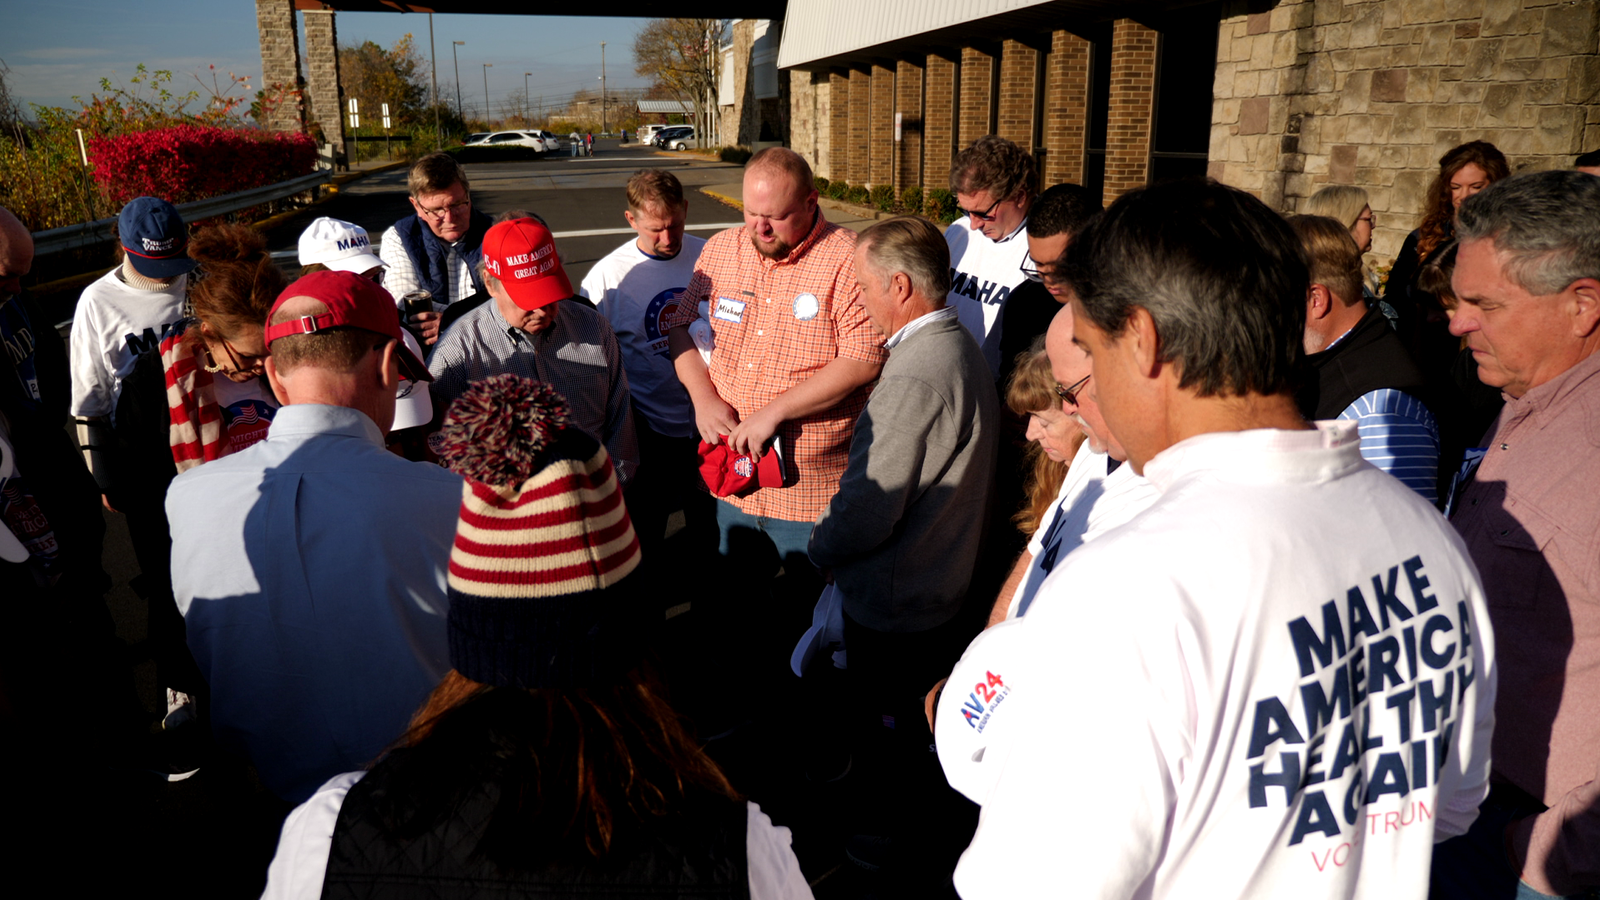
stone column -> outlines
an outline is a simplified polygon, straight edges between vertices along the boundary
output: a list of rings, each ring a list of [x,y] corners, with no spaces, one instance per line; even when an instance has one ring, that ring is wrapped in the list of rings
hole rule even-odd
[[[281,98],[262,125],[266,130],[299,132],[304,129],[298,37],[293,0],[256,0],[256,5],[262,62],[261,88],[271,97]]]
[[[850,175],[849,155],[851,143],[849,121],[850,97],[850,82],[848,74],[837,71],[829,72],[828,92],[829,96],[829,145],[827,153],[829,164],[828,178],[832,181],[849,181]]]
[[[340,92],[338,53],[334,11],[308,10],[303,13],[306,33],[306,64],[308,76],[308,119],[320,125],[326,141],[331,144],[336,158],[345,153],[344,122],[344,99]],[[360,113],[374,124],[381,125],[381,107],[375,98],[355,98],[362,101]]]
[[[1046,74],[1049,86],[1046,95],[1044,134],[1046,155],[1041,187],[1062,183],[1082,183],[1084,177],[1088,106],[1088,87],[1092,46],[1090,42],[1065,30],[1056,30],[1052,36],[1052,47]]]
[[[893,119],[895,108],[895,69],[874,62],[871,68],[871,106],[869,116],[869,140],[870,164],[868,179],[870,186],[892,185],[894,160]]]
[[[964,148],[980,137],[991,133],[991,118],[993,110],[992,82],[995,59],[993,55],[971,47],[962,49],[960,87],[960,113],[958,127],[958,148]]]
[[[1149,175],[1158,33],[1131,19],[1118,19],[1113,26],[1113,31],[1104,191],[1104,201],[1108,205],[1124,192],[1147,183]]]
[[[897,197],[907,186],[922,184],[923,136],[923,67],[915,62],[902,60],[897,63],[896,78],[896,110],[902,115],[902,139],[897,148],[898,160],[894,186]]]
[[[1038,54],[1035,49],[1014,40],[1006,39],[1002,45],[1000,68],[1000,91],[998,101],[997,134],[1018,144],[1030,152],[1034,149],[1034,114],[1036,106],[1036,95],[1041,86],[1037,84]]]
[[[853,186],[864,185],[870,178],[870,138],[871,76],[867,70],[852,69],[850,73],[850,101],[848,105],[849,138],[847,180]]]
[[[929,54],[926,59],[925,72],[926,83],[924,104],[922,185],[925,192],[938,188],[948,188],[948,174],[954,153],[959,95],[959,69],[955,60],[936,54]]]

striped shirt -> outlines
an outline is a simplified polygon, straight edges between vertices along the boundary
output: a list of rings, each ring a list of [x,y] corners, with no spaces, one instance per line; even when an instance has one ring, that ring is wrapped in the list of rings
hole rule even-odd
[[[396,229],[390,226],[381,236],[378,256],[386,263],[383,285],[393,296],[398,305],[405,294],[421,288],[414,264],[406,250]],[[433,297],[434,311],[443,311],[447,305],[475,294],[470,268],[461,252],[462,241],[447,245],[446,257],[450,272],[447,297]],[[424,221],[422,227],[429,227]]]
[[[1440,446],[1439,430],[1434,416],[1420,400],[1399,390],[1386,388],[1372,391],[1357,398],[1336,418],[1356,421],[1358,428],[1361,456],[1378,468],[1394,476],[1429,502],[1437,502],[1436,480]]]
[[[429,368],[435,379],[430,388],[436,406],[445,409],[473,383],[494,375],[512,373],[549,384],[564,396],[572,409],[572,422],[607,448],[620,479],[626,485],[637,469],[639,454],[627,380],[622,365],[620,347],[609,323],[583,301],[559,301],[555,325],[534,335],[511,327],[500,313],[496,301],[491,298],[462,316],[440,337],[429,358]]]
[[[709,301],[716,348],[709,363],[710,378],[720,398],[736,410],[741,419],[748,418],[840,356],[881,366],[888,355],[860,303],[853,261],[856,234],[827,222],[819,210],[810,234],[785,259],[771,260],[755,251],[747,226],[726,230],[708,239],[688,286],[665,324],[669,329],[688,325],[697,318],[699,302]],[[760,489],[746,497],[725,497],[748,515],[813,523],[828,505],[845,470],[855,421],[865,406],[871,387],[862,385],[831,409],[782,423],[777,433],[787,449],[791,486]]]

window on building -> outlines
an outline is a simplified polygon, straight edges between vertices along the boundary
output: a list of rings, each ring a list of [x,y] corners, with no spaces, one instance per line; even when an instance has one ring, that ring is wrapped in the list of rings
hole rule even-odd
[[[1204,176],[1207,170],[1220,9],[1215,4],[1176,12],[1165,21],[1159,46],[1150,174],[1151,183],[1187,177]]]

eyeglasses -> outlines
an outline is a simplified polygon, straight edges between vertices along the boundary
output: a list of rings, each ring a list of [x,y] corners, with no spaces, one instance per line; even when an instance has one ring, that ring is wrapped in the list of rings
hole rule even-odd
[[[257,355],[241,353],[227,338],[218,334],[218,338],[222,344],[233,368],[233,373],[248,373],[256,375],[263,374],[266,355]]]
[[[1358,222],[1365,221],[1371,226],[1375,227],[1375,216],[1370,213],[1363,216],[1358,216],[1357,220]]]
[[[1044,282],[1044,276],[1030,256],[1026,256],[1023,262],[1019,265],[1020,270],[1027,280],[1038,283]]]
[[[1004,198],[996,200],[981,212],[960,208],[959,211],[962,216],[968,216],[980,221],[988,222],[993,220],[997,217],[992,213]]]
[[[417,204],[417,209],[420,214],[435,220],[442,220],[448,215],[456,215],[466,211],[470,206],[471,202],[469,197],[462,201],[437,208],[429,208]]]
[[[1077,394],[1092,376],[1092,372],[1091,375],[1086,375],[1070,387],[1064,388],[1058,383],[1054,385],[1055,394],[1067,403],[1075,406],[1079,405]]]

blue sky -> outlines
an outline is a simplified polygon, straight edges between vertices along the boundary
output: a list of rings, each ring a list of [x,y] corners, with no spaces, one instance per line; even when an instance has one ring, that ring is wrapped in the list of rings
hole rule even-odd
[[[196,73],[210,81],[209,65],[215,65],[225,86],[227,72],[250,77],[251,95],[260,85],[260,57],[253,0],[48,0],[0,0],[0,57],[10,69],[7,80],[14,96],[24,103],[69,106],[71,97],[97,93],[102,76],[124,81],[141,61],[150,69],[171,69],[175,94],[198,88]],[[648,19],[536,16],[479,16],[438,14],[433,17],[441,95],[449,99],[454,77],[450,50],[454,39],[467,42],[458,51],[463,99],[481,107],[484,93],[482,62],[494,64],[487,70],[490,105],[523,88],[525,72],[532,97],[569,97],[575,90],[601,83],[600,41],[606,41],[606,79],[610,88],[644,87],[648,83],[634,75],[631,51],[634,36]],[[340,45],[352,45],[369,39],[388,47],[408,31],[414,34],[424,58],[428,56],[428,17],[420,14],[338,13],[337,28]]]

